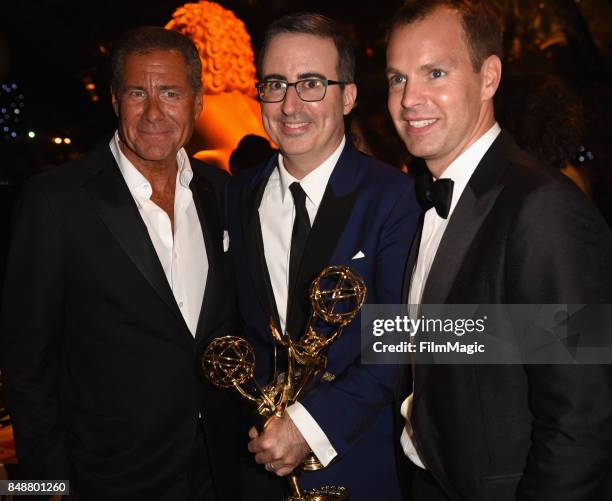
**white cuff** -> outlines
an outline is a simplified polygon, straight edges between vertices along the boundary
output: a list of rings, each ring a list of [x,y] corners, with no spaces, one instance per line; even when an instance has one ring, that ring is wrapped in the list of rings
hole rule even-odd
[[[293,422],[300,432],[314,454],[324,467],[328,465],[337,455],[336,451],[321,428],[305,407],[298,402],[297,402],[286,408],[286,410]]]
[[[417,466],[423,469],[426,469],[419,455],[413,440],[413,430],[410,421],[412,410],[413,393],[411,394],[402,402],[400,413],[405,420],[405,424],[400,438],[400,442],[405,455]]]

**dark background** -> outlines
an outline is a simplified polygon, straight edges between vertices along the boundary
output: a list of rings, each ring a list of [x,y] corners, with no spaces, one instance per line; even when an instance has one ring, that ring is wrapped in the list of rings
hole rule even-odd
[[[116,128],[109,95],[108,56],[114,38],[126,29],[141,25],[165,25],[183,1],[139,0],[110,1],[94,0],[10,0],[3,2],[0,19],[0,284],[3,278],[10,211],[21,183],[30,175],[84,154],[104,136]],[[504,74],[536,79],[553,74],[584,102],[584,123],[575,140],[592,154],[581,156],[593,175],[593,199],[612,227],[612,138],[609,131],[612,115],[612,89],[610,82],[612,63],[612,2],[608,0],[490,0],[504,18],[506,30],[505,41]],[[402,2],[398,0],[372,0],[365,2],[342,0],[312,1],[282,0],[220,0],[220,4],[233,11],[245,23],[257,52],[264,29],[271,20],[285,13],[302,10],[321,12],[337,20],[344,28],[356,47],[357,59],[358,107],[366,105],[380,114],[386,114],[385,39],[387,23]],[[532,111],[519,102],[513,109],[529,135],[537,120],[530,123]],[[564,126],[562,114],[540,110],[538,128],[547,121]],[[0,397],[0,426],[7,423]],[[509,94],[507,84],[502,83],[499,95]],[[61,144],[55,144],[51,139],[61,137]]]
[[[107,74],[108,52],[115,36],[128,28],[144,24],[163,25],[169,21],[174,10],[185,2],[170,0],[126,0],[121,2],[60,0],[14,0],[5,4],[3,10],[3,30],[0,34],[0,84],[16,84],[17,89],[10,93],[0,87],[0,111],[22,94],[23,107],[18,117],[10,116],[9,133],[2,130],[7,123],[0,123],[0,152],[2,158],[0,180],[18,179],[46,165],[60,163],[69,156],[87,151],[102,135],[115,127],[110,105]],[[612,39],[609,28],[612,17],[612,3],[608,0],[490,0],[499,6],[506,19],[506,45],[510,50],[516,37],[522,45],[520,57],[513,60],[506,59],[505,71],[552,73],[560,75],[584,95],[596,116],[587,134],[591,137],[606,131],[609,120],[610,87],[608,77],[612,55]],[[384,42],[386,23],[402,1],[384,0],[371,1],[221,0],[220,4],[231,10],[244,21],[257,51],[263,30],[272,19],[288,11],[311,10],[328,14],[344,26],[355,44],[358,56],[358,78],[361,98],[384,99]],[[535,45],[553,40],[559,31],[567,38],[566,42],[552,45],[546,50],[536,49]],[[71,145],[55,145],[50,139],[55,136],[71,138]],[[539,27],[533,27],[539,14],[543,17]],[[87,82],[96,85],[93,91],[86,89]],[[36,135],[32,140],[26,135],[32,130]]]
[[[96,0],[12,0],[3,4],[0,40],[0,239],[6,238],[8,216],[14,195],[23,179],[34,173],[86,153],[103,136],[116,128],[109,97],[108,56],[114,38],[126,29],[140,25],[165,25],[183,1],[127,0],[120,2]],[[492,0],[506,20],[504,74],[556,74],[584,100],[586,121],[581,140],[593,154],[592,165],[598,171],[598,186],[612,186],[612,145],[608,128],[612,117],[610,76],[612,65],[612,38],[611,34],[612,4],[609,0]],[[284,13],[301,10],[318,11],[336,19],[344,28],[356,47],[359,101],[386,113],[384,72],[386,28],[390,18],[402,2],[398,0],[355,1],[239,0],[221,0],[220,4],[231,10],[244,21],[257,51],[263,31],[270,21]],[[610,222],[612,210],[606,200],[607,188],[597,204]],[[70,138],[70,144],[54,144],[53,137]],[[0,246],[0,279],[3,257]]]

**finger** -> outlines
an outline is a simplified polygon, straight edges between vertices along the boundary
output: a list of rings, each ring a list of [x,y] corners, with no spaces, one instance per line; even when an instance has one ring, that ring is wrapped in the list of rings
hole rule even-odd
[[[253,427],[249,430],[248,434],[249,438],[254,439],[258,437],[260,435],[255,427]]]
[[[273,472],[277,475],[277,476],[282,477],[289,475],[293,470],[295,468],[290,467],[286,467],[282,466],[284,467],[279,468]]]
[[[251,440],[248,444],[248,448],[249,452],[256,454],[256,453],[260,453],[266,450],[260,438],[258,438]]]
[[[279,420],[280,418],[275,415],[272,415],[266,420],[263,426],[263,430],[265,431],[271,424],[273,424]]]
[[[255,459],[256,463],[260,464],[264,464],[273,462],[275,459],[269,451],[264,451],[266,452],[260,452],[255,455]]]
[[[265,435],[261,435],[249,441],[248,446],[248,450],[253,453],[257,453],[265,451],[270,449],[272,445],[271,441]]]

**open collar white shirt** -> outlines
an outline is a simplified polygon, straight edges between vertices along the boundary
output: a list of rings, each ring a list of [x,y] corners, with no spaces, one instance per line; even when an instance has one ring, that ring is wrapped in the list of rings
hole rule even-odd
[[[439,178],[452,179],[454,183],[449,213],[446,219],[440,217],[434,208],[429,209],[425,214],[421,238],[416,265],[411,278],[409,294],[409,305],[420,305],[427,278],[440,243],[453,212],[465,188],[481,160],[501,131],[500,126],[496,122],[492,127],[450,164]],[[419,456],[413,441],[413,432],[410,422],[413,395],[412,394],[402,403],[401,413],[406,422],[401,438],[401,444],[405,454],[413,463],[422,468],[426,468]],[[415,311],[414,307],[409,311]]]
[[[175,299],[190,332],[195,338],[208,272],[208,262],[202,229],[189,185],[194,175],[187,153],[182,147],[177,154],[177,174],[174,205],[174,234],[168,214],[151,200],[152,192],[152,185],[121,151],[119,133],[117,131],[109,143],[110,148],[147,229],[148,233]]]

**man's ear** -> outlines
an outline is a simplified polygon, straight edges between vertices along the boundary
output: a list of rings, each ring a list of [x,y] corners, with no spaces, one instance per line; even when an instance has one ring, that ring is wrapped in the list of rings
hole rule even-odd
[[[484,60],[481,69],[482,80],[481,95],[481,99],[484,101],[492,99],[496,92],[499,86],[502,74],[502,64],[500,58],[495,55],[491,55]]]
[[[116,95],[114,90],[111,87],[111,99],[113,108],[116,116],[118,117],[119,115],[119,100]]]
[[[343,97],[343,114],[348,115],[352,110],[355,104],[357,95],[357,87],[355,83],[344,84]]]
[[[203,93],[202,91],[198,91],[195,96],[194,105],[194,118],[196,121],[203,110],[204,104],[204,100]]]

